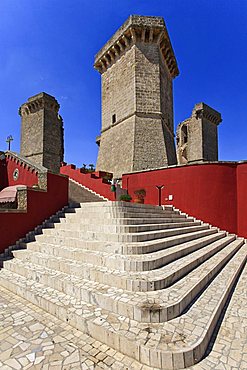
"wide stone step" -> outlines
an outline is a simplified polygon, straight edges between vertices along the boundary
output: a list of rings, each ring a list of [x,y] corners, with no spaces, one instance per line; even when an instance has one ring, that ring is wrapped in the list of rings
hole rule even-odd
[[[133,225],[101,225],[99,224],[95,225],[91,224],[87,225],[82,224],[77,226],[77,228],[74,227],[70,228],[71,224],[66,224],[66,228],[64,226],[65,224],[59,224],[52,228],[44,228],[42,232],[45,235],[63,236],[65,237],[69,235],[73,230],[73,237],[79,238],[87,232],[107,233],[133,234],[153,232],[166,230],[171,229],[185,228],[202,225],[202,221],[194,221],[192,222],[174,222],[162,224]]]
[[[151,204],[145,204],[129,202],[119,201],[107,201],[104,205],[96,203],[94,205],[92,204],[86,204],[82,203],[78,205],[81,207],[87,207],[91,208],[93,205],[93,208],[97,208],[99,209],[103,207],[106,208],[106,207],[115,208],[123,207],[126,208],[145,209],[148,210],[148,209],[167,210],[173,210],[178,211],[171,205],[164,205],[160,206]]]
[[[200,238],[204,236],[213,234],[218,232],[217,228],[212,227],[210,228],[206,228],[203,230],[195,231],[191,232],[178,235],[176,235],[160,239],[156,239],[154,240],[136,243],[126,243],[122,246],[121,251],[122,254],[144,254],[153,252],[161,250],[172,246],[181,244],[196,239]],[[114,246],[116,252],[116,246]]]
[[[195,220],[191,217],[187,218],[182,215],[179,217],[168,217],[160,218],[162,217],[156,218],[152,218],[150,221],[150,218],[133,217],[129,218],[128,217],[122,218],[124,217],[115,218],[97,217],[97,224],[104,225],[135,225],[162,223],[193,222]],[[70,217],[69,219],[67,214],[66,217],[58,218],[54,221],[68,225],[73,225],[75,224],[79,226],[89,224],[95,224],[95,217],[90,218],[88,217]]]
[[[208,236],[193,240],[189,242],[165,249],[160,251],[142,255],[120,255],[113,253],[108,253],[104,251],[95,251],[87,249],[78,248],[35,242],[27,243],[26,246],[29,250],[47,254],[52,256],[56,256],[64,258],[69,258],[79,262],[83,262],[92,264],[110,269],[114,269],[122,271],[147,271],[155,269],[165,265],[174,260],[182,257],[215,241],[224,237],[226,233],[224,232],[219,232]]]
[[[172,213],[176,214],[180,214],[180,211],[176,210],[171,209],[173,208],[165,209],[161,208],[163,207],[154,207],[156,206],[150,207],[143,206],[141,207],[136,207],[132,206],[128,207],[117,204],[115,205],[109,205],[109,202],[103,202],[99,204],[97,208],[94,203],[83,203],[80,207],[76,207],[74,208],[70,207],[64,211],[67,213],[75,213],[79,214],[81,213],[83,214],[87,212],[89,213],[96,214],[102,213],[100,214],[109,213],[113,214],[122,213],[134,213],[139,214],[139,213],[148,215],[153,214],[163,214],[161,213],[168,214]]]
[[[61,222],[70,223],[72,223],[70,222],[81,224],[79,223],[86,224],[104,224],[106,223],[115,224],[115,219],[132,218],[136,220],[137,219],[139,219],[138,224],[141,224],[141,219],[146,217],[144,216],[146,215],[140,214],[122,213],[115,216],[109,213],[102,215],[102,213],[93,215],[88,213],[84,215],[76,214],[66,214],[64,219],[63,217],[61,221]],[[159,219],[159,223],[162,223],[164,219],[168,219],[173,220],[169,222],[182,222],[187,217],[178,214],[162,215],[153,214],[149,216],[149,223],[153,223],[152,219]]]
[[[135,293],[112,287],[108,285],[95,282],[72,275],[68,275],[42,266],[36,266],[29,262],[22,263],[17,260],[12,260],[11,263],[7,264],[7,268],[13,272],[25,276],[29,279],[33,279],[50,287],[92,304],[97,303],[100,307],[135,320],[143,322],[162,322],[170,320],[180,315],[191,303],[195,298],[207,285],[212,279],[243,244],[243,240],[238,240],[230,245],[230,249],[227,248],[218,255],[211,258],[211,260],[206,262],[190,273],[180,281],[169,288],[162,291],[143,293]]]
[[[158,223],[153,224],[127,225],[113,225],[95,224],[97,225],[91,224],[69,224],[71,223],[63,224],[59,223],[54,225],[54,228],[47,228],[43,230],[43,233],[47,235],[58,235],[61,230],[61,235],[67,232],[73,231],[73,237],[80,237],[80,232],[91,231],[95,231],[103,233],[105,232],[116,233],[135,233],[151,231],[162,230],[166,229],[187,227],[200,225],[203,223],[200,221],[194,221],[186,222],[182,222]]]
[[[150,213],[157,212],[155,213],[169,212],[180,213],[180,211],[179,210],[175,210],[172,206],[158,206],[147,204],[142,204],[130,203],[119,201],[106,201],[108,202],[100,203],[81,203],[78,208],[77,206],[75,211],[81,211],[85,210],[89,212],[95,212],[97,213],[107,211],[116,212],[114,211],[135,212]]]
[[[146,216],[152,214],[168,214],[172,213],[177,214],[181,214],[181,212],[177,210],[171,209],[173,208],[166,209],[157,206],[149,207],[144,206],[138,207],[140,206],[136,207],[132,206],[128,207],[116,204],[117,205],[110,205],[109,207],[109,202],[103,202],[98,204],[100,205],[97,207],[92,203],[88,203],[88,208],[86,205],[87,203],[83,203],[80,207],[70,207],[64,210],[65,213],[87,213],[85,212],[97,214],[100,213],[110,213],[115,214],[120,212],[121,213],[134,213],[138,214],[139,213],[146,214]]]
[[[164,207],[166,208],[155,206],[143,205],[139,205],[131,204],[127,206],[126,204],[121,204],[121,202],[103,202],[93,203],[87,202],[89,203],[84,203],[79,207],[69,207],[63,211],[68,215],[73,214],[92,214],[97,215],[102,214],[102,215],[110,213],[110,214],[115,215],[119,213],[141,214],[149,217],[154,214],[160,215],[171,214],[181,214],[180,210],[176,210],[171,207]]]
[[[99,340],[104,342],[111,347],[147,365],[165,369],[176,369],[191,366],[200,360],[204,354],[230,292],[240,273],[246,261],[246,244],[233,257],[184,315],[165,323],[145,324],[115,314],[91,304],[82,301],[58,291],[4,269],[0,275],[0,281],[5,287],[60,318],[71,325]]]
[[[181,227],[164,230],[158,230],[145,232],[133,233],[123,234],[125,233],[115,233],[95,231],[89,231],[73,232],[73,239],[77,239],[81,241],[81,242],[89,240],[105,241],[106,242],[110,241],[115,242],[144,242],[168,237],[173,236],[177,236],[182,234],[205,230],[209,228],[208,224],[199,225],[197,226]],[[45,233],[36,236],[36,240],[41,240],[44,242],[51,242],[51,238],[55,239],[59,238],[64,241],[65,245],[71,234],[68,230],[52,230],[46,229],[42,231]]]
[[[22,254],[16,253],[16,259],[5,263],[5,268],[13,272],[46,285],[67,294],[71,295],[77,299],[81,299],[89,303],[97,303],[100,307],[139,321],[156,322],[166,321],[179,315],[191,302],[195,297],[205,286],[208,282],[243,244],[243,240],[234,241],[234,236],[227,237],[192,254],[189,259],[182,259],[178,261],[179,266],[168,266],[167,277],[170,269],[174,271],[170,275],[177,273],[182,277],[183,273],[181,274],[183,268],[187,269],[188,276],[184,278],[178,283],[163,291],[159,291],[157,295],[153,292],[145,293],[135,293],[114,287],[112,287],[104,283],[94,282],[71,273],[66,273],[59,270],[48,268],[49,264],[43,264],[39,265],[22,259]],[[229,244],[227,249],[207,262],[207,260],[212,256]],[[195,269],[190,275],[189,273],[191,269]],[[196,286],[194,276],[197,276]],[[174,300],[174,293],[177,298]]]
[[[141,255],[127,255],[120,256],[125,259],[124,271],[147,271],[156,269],[161,267],[171,262],[172,261],[182,257],[213,242],[222,238],[227,234],[224,232],[219,232],[208,236],[203,237],[184,243],[173,246],[166,249]],[[116,254],[111,257],[116,259]]]
[[[88,250],[105,252],[110,253],[127,255],[140,254],[145,254],[157,251],[164,249],[200,238],[206,236],[217,233],[219,229],[215,228],[210,228],[205,230],[182,234],[178,236],[173,236],[165,238],[150,241],[146,242],[132,243],[126,243],[109,241],[105,241],[91,240],[93,241],[85,240],[83,241],[77,238],[69,237],[71,238],[58,238],[50,236],[46,236],[44,240],[44,235],[37,235],[36,238],[38,243],[45,243],[51,245],[63,246]]]
[[[182,223],[190,222],[194,222],[195,218],[189,217],[186,218],[183,216],[175,218],[152,218],[152,221],[148,218],[118,218],[108,219],[102,218],[97,220],[97,224],[102,225],[136,225],[157,224],[175,223],[179,222]],[[88,225],[92,224],[91,219],[78,219],[74,220],[73,218],[69,220],[65,217],[60,219],[58,218],[53,222],[50,223],[51,227],[65,224],[62,226],[76,229],[81,227],[81,225]]]
[[[53,257],[49,255],[27,250],[14,252],[14,256],[24,261],[28,261],[34,264],[47,267],[53,270],[64,272],[69,275],[73,275],[90,280],[129,291],[140,292],[154,291],[163,289],[171,285],[193,269],[202,263],[228,244],[236,238],[233,236],[217,241],[202,249],[173,262],[161,268],[152,271],[135,273],[116,270],[109,270],[105,267],[97,266],[87,263],[80,263],[72,259],[59,257]]]

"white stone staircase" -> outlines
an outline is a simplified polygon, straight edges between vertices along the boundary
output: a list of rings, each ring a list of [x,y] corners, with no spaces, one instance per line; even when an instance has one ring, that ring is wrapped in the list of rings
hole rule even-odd
[[[204,355],[225,305],[246,261],[247,247],[244,240],[187,216],[169,206],[159,207],[120,202],[81,203],[80,208],[69,208],[64,211],[62,218],[53,219],[34,240],[26,244],[27,249],[12,252],[16,258],[5,262],[0,274],[0,284],[98,340],[148,366],[165,369],[179,369],[189,367],[201,360]]]

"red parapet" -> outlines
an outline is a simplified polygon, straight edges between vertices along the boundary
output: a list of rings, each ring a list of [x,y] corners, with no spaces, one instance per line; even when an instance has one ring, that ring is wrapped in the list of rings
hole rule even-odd
[[[6,158],[6,166],[7,186],[18,185],[25,185],[31,187],[38,184],[38,170],[33,167],[18,159],[18,157],[12,157],[10,156]],[[14,174],[17,170],[19,175],[15,178]]]
[[[115,193],[111,192],[111,187],[109,183],[104,177],[112,178],[112,174],[100,171],[92,173],[84,173],[84,169],[78,169],[71,165],[70,165],[60,167],[60,173],[67,176],[73,180],[86,187],[109,200],[114,201],[115,199]]]
[[[25,237],[26,234],[40,224],[46,219],[68,204],[68,177],[53,174],[48,172],[47,175],[47,191],[30,188],[27,188],[27,209],[23,211],[13,210],[9,211],[5,210],[0,211],[0,253],[4,252],[4,249],[13,244],[21,238]]]
[[[158,205],[159,199],[159,192],[157,187],[164,185],[161,194],[161,204],[172,205],[184,212],[196,218],[227,231],[237,234],[246,238],[247,234],[247,163],[229,162],[220,162],[216,163],[211,163],[197,164],[154,170],[144,171],[137,173],[124,174],[122,180],[122,186],[127,189],[130,195],[134,198],[134,192],[138,189],[144,188],[146,190],[145,203],[150,204]]]
[[[238,235],[247,238],[247,163],[239,163],[237,167],[237,211],[238,231]]]

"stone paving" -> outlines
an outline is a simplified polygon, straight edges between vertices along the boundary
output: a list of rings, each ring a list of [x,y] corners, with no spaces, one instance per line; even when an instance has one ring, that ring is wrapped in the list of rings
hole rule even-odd
[[[126,369],[149,370],[150,368],[137,362],[132,359],[127,357],[86,335],[39,308],[1,287],[0,290],[0,370],[24,369],[46,370],[93,369]]]
[[[148,370],[155,369],[141,364],[126,356],[91,338],[23,299],[0,287],[0,370],[24,369],[47,370],[92,369],[113,369]],[[247,283],[247,267],[245,267],[233,295],[214,343],[206,357],[198,364],[190,368],[194,370],[220,369],[231,370],[247,370],[247,293],[246,289]]]

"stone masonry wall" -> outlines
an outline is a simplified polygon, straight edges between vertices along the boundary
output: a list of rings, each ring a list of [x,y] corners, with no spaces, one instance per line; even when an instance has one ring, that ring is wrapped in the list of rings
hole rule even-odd
[[[135,117],[133,116],[106,131],[101,135],[101,140],[97,163],[97,168],[103,171],[110,172],[114,173],[114,178],[120,178],[122,175],[124,173],[133,171],[133,155],[135,131]]]
[[[59,173],[60,169],[60,164],[63,160],[64,151],[63,142],[63,126],[62,119],[58,117],[56,113],[52,111],[45,110],[44,115],[44,147],[43,166],[50,169],[54,172]]]
[[[32,161],[37,164],[42,164],[43,142],[43,128],[44,112],[41,110],[33,114],[25,116],[25,119],[22,119],[21,140],[21,148],[20,155],[26,157]]]
[[[204,137],[203,144],[203,153],[204,160],[209,161],[218,161],[218,142],[217,125],[211,122],[206,119],[203,119],[202,125],[203,139]]]
[[[160,53],[160,89],[161,109],[162,113],[164,121],[164,122],[167,126],[173,135],[174,129],[173,108],[173,84],[172,79],[166,66]]]
[[[135,130],[135,135],[133,166],[132,170],[137,171],[152,168],[156,168],[163,167],[167,165],[167,155],[165,146],[164,141],[164,135],[161,118],[156,118],[136,117]]]
[[[135,82],[136,104],[136,111],[146,113],[161,113],[160,85],[159,63],[160,59],[160,54],[158,45],[152,44],[138,43],[135,47]]]
[[[102,131],[112,126],[112,115],[116,115],[116,123],[123,120],[130,115],[134,114],[135,108],[135,46],[126,52],[126,53],[102,75]]]
[[[190,162],[203,160],[203,150],[202,139],[203,141],[202,132],[202,124],[201,120],[197,120],[194,116],[188,124],[188,148],[187,146],[188,160]]]
[[[174,143],[174,137],[173,132],[170,131],[167,126],[163,124],[163,133],[165,140],[165,146],[166,150],[167,162],[169,165],[175,165],[177,164],[177,160],[176,151]]]
[[[168,164],[164,133],[162,125],[161,89],[160,62],[160,52],[158,44],[138,43],[135,48],[136,52],[135,75],[136,103],[136,119],[134,148],[133,169],[135,171],[166,166]]]

